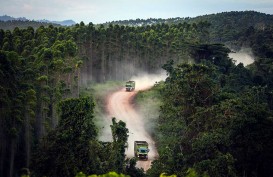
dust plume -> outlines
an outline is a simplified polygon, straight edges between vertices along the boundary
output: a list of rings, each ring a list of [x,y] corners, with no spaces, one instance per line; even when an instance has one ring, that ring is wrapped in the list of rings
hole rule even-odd
[[[132,80],[136,82],[136,90],[142,90],[147,89],[153,86],[157,82],[164,81],[166,79],[167,75],[165,71],[161,70],[162,71],[157,72],[157,74],[150,74],[143,72],[139,73],[136,75],[130,78],[129,80]]]
[[[251,49],[249,48],[244,48],[239,51],[235,53],[230,53],[229,56],[231,58],[234,60],[235,60],[235,64],[237,65],[237,64],[241,63],[245,64],[243,65],[246,66],[254,62],[254,56]]]
[[[110,126],[112,123],[111,118],[109,116],[105,115],[101,115],[99,121],[100,121],[98,126],[97,124],[97,127],[99,127],[99,133],[98,137],[99,141],[106,142],[111,142],[113,141],[112,134]]]

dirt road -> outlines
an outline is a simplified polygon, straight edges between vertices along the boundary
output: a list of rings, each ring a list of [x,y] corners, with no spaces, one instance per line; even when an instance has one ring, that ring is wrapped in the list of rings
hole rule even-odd
[[[152,86],[157,81],[162,80],[162,77],[147,77],[149,78],[142,77],[141,79],[133,78],[136,82],[136,90],[132,92],[126,92],[124,88],[110,95],[107,102],[108,116],[107,116],[110,121],[112,117],[117,117],[117,120],[121,120],[125,122],[127,127],[129,130],[128,144],[129,146],[126,152],[126,156],[130,158],[134,157],[134,141],[148,141],[150,151],[148,156],[149,160],[145,161],[137,161],[137,168],[143,168],[145,172],[151,167],[151,163],[158,155],[157,150],[155,144],[153,140],[149,134],[144,128],[144,122],[142,117],[136,111],[133,106],[132,100],[139,90],[143,90],[148,88]]]

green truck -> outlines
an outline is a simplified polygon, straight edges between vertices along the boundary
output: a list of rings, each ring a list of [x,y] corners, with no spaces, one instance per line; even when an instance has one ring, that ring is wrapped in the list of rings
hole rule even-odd
[[[127,81],[125,87],[126,87],[126,91],[130,91],[128,92],[135,90],[135,81]]]
[[[135,141],[134,144],[134,149],[135,157],[139,159],[149,160],[148,159],[148,154],[149,150],[148,147],[148,143],[145,141]]]

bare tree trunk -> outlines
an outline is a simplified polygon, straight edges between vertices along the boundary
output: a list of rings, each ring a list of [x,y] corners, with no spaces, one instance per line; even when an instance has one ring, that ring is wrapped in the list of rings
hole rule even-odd
[[[10,153],[9,168],[9,175],[7,176],[12,177],[13,175],[14,163],[15,151],[16,139],[14,138],[11,139]]]
[[[93,72],[92,74],[93,70],[93,52],[92,47],[92,43],[91,41],[89,55],[90,59],[88,60],[90,60],[89,63],[87,70],[88,80],[86,81],[90,81],[93,80]]]
[[[26,109],[25,114],[25,124],[24,122],[25,126],[24,124],[25,132],[24,130],[25,134],[25,149],[26,159],[25,159],[26,161],[25,162],[26,168],[29,168],[30,162],[30,158],[31,144],[30,146],[31,138],[30,122],[30,117],[27,111],[29,109]]]
[[[77,85],[77,98],[79,98],[80,88],[80,70],[81,72],[80,68],[77,68],[77,82],[78,80]]]
[[[56,125],[57,127],[58,121],[58,117],[56,109],[57,109],[56,106],[57,108],[55,101],[52,100],[55,98],[51,98],[54,96],[51,96],[50,101],[49,109],[50,115],[50,119],[51,117],[50,121],[50,125],[51,127],[49,128],[54,129],[55,129]]]
[[[105,68],[105,63],[106,65],[105,58],[105,48],[104,43],[103,41],[102,49],[101,64],[101,81],[104,82],[105,82],[105,73],[106,75]]]
[[[45,134],[45,121],[47,116],[47,112],[45,110],[46,104],[43,100],[42,103],[42,108],[41,106],[42,111],[41,109],[42,113],[41,120],[40,131],[41,135],[40,133],[40,138],[42,138]]]
[[[71,73],[69,71],[67,81],[67,85],[71,91],[71,86],[72,88],[71,84],[72,86],[71,79]]]
[[[4,163],[6,156],[6,140],[8,140],[4,137],[6,137],[3,130],[3,123],[1,119],[0,122],[0,143],[1,141],[0,146],[0,176],[4,176]]]
[[[39,92],[37,96],[38,99],[36,111],[36,121],[35,125],[37,134],[37,138],[39,142],[40,141],[42,137],[41,133],[42,119],[42,99],[41,101],[42,94]]]
[[[115,72],[114,70],[115,76],[115,80],[116,80],[120,79],[117,77],[118,75],[117,62],[117,58],[115,61]]]
[[[56,103],[53,103],[52,106],[52,116],[53,120],[52,124],[52,128],[55,129],[58,123],[58,119],[57,108]]]

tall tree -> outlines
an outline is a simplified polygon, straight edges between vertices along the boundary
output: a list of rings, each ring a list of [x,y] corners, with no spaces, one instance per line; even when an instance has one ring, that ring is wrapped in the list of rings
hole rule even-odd
[[[38,176],[48,175],[51,176],[73,176],[77,174],[77,172],[82,171],[89,173],[95,171],[96,167],[91,166],[94,154],[90,154],[90,143],[95,139],[97,135],[97,131],[94,124],[93,119],[94,104],[90,97],[80,98],[67,99],[61,102],[59,107],[61,115],[60,118],[60,122],[56,129],[47,135],[47,136],[40,145],[39,149],[36,155],[35,162],[33,163],[33,167]]]
[[[122,121],[116,122],[116,118],[113,118],[111,128],[113,140],[113,152],[112,156],[113,160],[112,169],[113,170],[117,171],[119,173],[123,172],[125,169],[124,170],[125,154],[125,148],[126,148],[128,143],[127,142],[129,130],[126,127],[126,123],[125,123]]]

